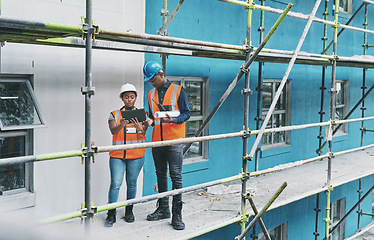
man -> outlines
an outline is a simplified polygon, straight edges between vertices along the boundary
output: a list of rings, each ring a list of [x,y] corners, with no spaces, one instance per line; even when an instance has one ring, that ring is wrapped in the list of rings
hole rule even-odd
[[[152,142],[185,138],[185,123],[190,117],[190,113],[187,95],[184,89],[180,86],[172,83],[166,79],[161,65],[154,61],[149,61],[144,65],[143,70],[145,81],[149,81],[154,88],[148,92],[149,112],[149,116],[148,125],[153,125]],[[152,148],[152,153],[156,170],[158,189],[160,193],[168,191],[167,176],[167,169],[169,164],[170,175],[172,182],[172,188],[177,189],[182,188],[182,178],[181,174],[183,161],[183,144]],[[182,230],[186,227],[182,220],[181,209],[182,211],[182,194],[173,196],[172,209],[172,218],[171,223],[174,229],[178,230]],[[147,220],[152,221],[163,219],[170,218],[169,197],[158,199],[158,206],[154,213],[147,215]],[[156,118],[155,113],[162,111],[179,111],[179,115],[171,118],[169,114],[162,118]]]

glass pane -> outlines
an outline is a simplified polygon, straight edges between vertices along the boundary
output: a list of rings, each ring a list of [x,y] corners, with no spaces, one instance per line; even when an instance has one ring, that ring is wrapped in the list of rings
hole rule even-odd
[[[202,142],[194,142],[191,146],[187,153],[185,154],[185,158],[189,158],[202,156]],[[187,122],[186,123],[186,137],[193,137],[196,132],[202,123],[202,121],[189,121]],[[186,143],[185,145],[187,145]]]
[[[283,93],[285,93],[285,89],[284,88],[280,96],[278,101],[277,102],[275,109],[278,110],[285,110],[285,100],[286,94]],[[276,86],[275,91],[276,92],[278,90],[280,83],[276,83],[275,86]]]
[[[34,102],[29,89],[26,82],[0,82],[0,120],[4,127],[20,126],[31,125],[37,125],[41,124],[41,120],[40,120],[35,107]]]
[[[263,94],[262,98],[263,102],[263,110],[268,110],[270,107],[272,100],[273,96],[272,95],[272,83],[263,83]]]
[[[285,114],[273,114],[274,118],[274,123],[273,127],[275,127],[273,128],[285,126]]]
[[[0,167],[0,191],[4,191],[22,188],[26,187],[25,186],[25,164],[21,164],[17,165]],[[0,150],[0,158],[6,158],[24,156],[25,154],[25,136],[20,136],[18,137],[0,137],[0,141],[1,145]]]
[[[282,237],[282,225],[280,225],[276,227],[269,230],[268,231],[269,234],[271,239],[274,240],[280,240],[284,239]],[[258,239],[261,240],[266,240],[266,238],[263,233],[261,233],[258,235]]]
[[[261,141],[262,145],[267,145],[272,144],[272,133],[264,133]],[[266,127],[266,129],[272,128],[272,119],[271,117]],[[262,117],[263,121],[265,119],[266,115],[263,115]]]
[[[198,116],[202,115],[202,90],[203,84],[202,82],[192,81],[186,81],[185,84],[185,88],[187,95],[189,103],[190,113],[191,111],[191,116]]]
[[[331,204],[331,214],[330,216],[332,221],[332,225],[334,225],[334,223],[337,223],[340,219],[340,211],[341,213],[340,206],[340,200]],[[332,234],[332,240],[339,240],[340,232],[340,225]]]
[[[274,135],[274,142],[272,143],[281,143],[285,142],[285,131],[281,131],[283,132],[275,132]]]
[[[343,108],[336,108],[335,119],[336,120],[342,120],[344,118],[343,113]]]
[[[339,0],[339,7],[340,7],[345,11],[347,12],[348,10],[348,0]]]
[[[344,105],[344,84],[342,82],[338,82],[337,84],[336,82],[336,92],[337,90],[336,99],[336,105]]]

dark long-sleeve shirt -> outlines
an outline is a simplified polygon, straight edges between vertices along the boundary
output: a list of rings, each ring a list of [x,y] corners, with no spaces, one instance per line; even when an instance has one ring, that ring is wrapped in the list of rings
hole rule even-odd
[[[186,122],[190,117],[190,112],[188,100],[187,95],[184,89],[182,87],[179,97],[177,101],[179,107],[180,115],[177,117],[173,117],[173,123],[180,124]],[[157,89],[158,91],[158,95],[159,103],[162,104],[164,99],[165,94],[171,83],[168,79],[167,81],[163,88],[161,89]],[[151,110],[151,106],[149,106],[149,117],[154,121],[154,117]],[[153,103],[148,103],[151,104]]]

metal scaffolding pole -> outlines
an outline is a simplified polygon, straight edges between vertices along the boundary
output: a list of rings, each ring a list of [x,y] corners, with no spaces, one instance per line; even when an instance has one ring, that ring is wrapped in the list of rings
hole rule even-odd
[[[358,202],[341,218],[334,226],[335,227],[332,227],[330,231],[330,236],[340,225],[340,224],[344,222],[346,218],[350,215],[359,204],[374,190],[374,184],[365,194],[362,198],[360,198]],[[328,240],[329,238],[325,237],[323,240],[327,239]]]
[[[343,119],[343,120],[347,120],[353,113],[358,107],[365,99],[370,93],[374,88],[374,83],[370,88],[362,97],[355,105],[350,111]],[[318,149],[316,151],[317,153],[321,153],[322,149],[324,148],[327,143],[327,141],[325,141],[322,146]],[[341,125],[339,125],[333,130],[332,135],[336,135],[335,134],[339,129]],[[335,120],[335,124],[336,123],[342,120]],[[361,119],[365,119],[364,117]]]
[[[92,25],[92,0],[86,0],[86,19],[85,23],[86,31],[86,53],[85,76],[85,87],[82,88],[82,93],[85,97],[85,148],[87,149],[87,153],[84,159],[85,159],[85,206],[86,216],[85,220],[86,232],[88,235],[90,228],[90,221],[93,216],[93,213],[91,209],[91,159],[94,154],[91,148],[91,97],[94,93],[94,89],[92,86],[92,41],[94,33],[94,29]]]
[[[167,146],[173,145],[215,140],[229,138],[238,137],[242,137],[246,134],[255,135],[259,134],[260,130],[254,130],[246,132],[243,129],[243,131],[231,133],[196,137],[185,138],[174,140],[141,143],[120,145],[100,146],[92,146],[91,149],[96,153],[100,153],[112,151],[125,150],[144,148],[149,148]],[[50,160],[60,159],[79,156],[83,158],[87,153],[87,148],[82,148],[84,149],[68,151],[35,155],[31,155],[19,157],[5,158],[1,159],[0,163],[0,167],[5,166],[18,164],[32,162],[38,162]],[[264,133],[270,133],[294,130],[297,130],[315,127],[324,126],[330,125],[331,120],[326,122],[296,125],[274,128],[269,129],[265,129]],[[355,119],[343,120],[338,120],[334,121],[335,124],[339,124],[363,121],[374,120],[374,116],[370,117],[360,118]],[[369,146],[364,146],[364,148],[371,147],[371,145],[367,145]],[[365,129],[365,131],[374,131],[369,129]],[[253,175],[251,172],[250,174],[252,177]]]
[[[357,227],[357,232],[360,231],[360,220],[362,211],[360,202],[357,207],[358,220]],[[360,178],[359,181],[359,190],[357,191],[358,193],[358,197],[359,201],[361,199],[362,189],[362,178]]]
[[[263,135],[265,129],[275,108],[276,103],[277,103],[279,98],[286,83],[287,79],[294,64],[297,56],[305,39],[307,33],[311,25],[312,21],[315,16],[317,10],[321,1],[322,0],[317,0],[312,11],[310,15],[307,23],[305,27],[296,49],[290,62],[278,89],[270,107],[265,119],[262,125],[260,132],[257,137],[250,153],[248,157],[248,159],[252,159],[261,139]]]
[[[241,194],[241,218],[242,216],[241,225],[241,232],[245,231],[245,226],[248,221],[247,214],[246,204],[246,200],[245,195],[247,191],[247,181],[249,178],[248,172],[247,161],[242,158],[242,172],[243,174]],[[249,97],[251,92],[250,87],[250,72],[246,70],[245,75],[245,81],[244,88],[242,91],[244,98],[244,111],[243,128],[246,132],[248,130],[249,106]],[[245,41],[248,49],[250,49],[251,43],[251,35],[252,9],[248,8],[247,11],[247,16],[246,37]],[[247,156],[248,140],[249,134],[245,134],[243,137],[243,152],[242,156]],[[248,51],[246,57],[246,62],[249,62],[251,58],[251,53],[252,52]],[[247,0],[247,4],[252,4],[252,0]]]
[[[330,101],[330,119],[335,121],[335,106],[336,92],[335,88],[336,88],[335,84],[336,76],[336,68],[337,48],[338,16],[339,0],[335,0],[335,9],[334,13],[335,25],[334,24],[333,54],[334,58],[332,68],[332,75],[330,93],[331,94]],[[330,213],[330,206],[332,186],[331,185],[332,157],[333,159],[332,153],[332,149],[333,135],[332,133],[334,125],[332,123],[330,126],[328,139],[329,147],[328,167],[327,172],[327,193],[326,214],[325,221],[326,225],[325,230],[325,239],[329,240],[329,230],[331,222]]]
[[[268,232],[262,219],[263,218],[259,218],[259,223],[264,235],[266,239],[267,240],[271,240],[271,238]],[[253,211],[256,216],[258,213],[258,211],[256,207],[252,197],[249,197],[248,199],[252,208]],[[255,230],[254,229],[253,239],[257,239],[258,238],[255,234]],[[256,227],[252,228],[255,229],[255,228]]]
[[[276,199],[282,192],[287,186],[287,184],[288,183],[284,182],[272,197],[267,203],[253,219],[248,225],[245,229],[240,235],[235,238],[235,240],[241,240],[245,238],[245,236],[248,232],[254,225],[262,216]]]
[[[362,92],[362,96],[366,95],[365,94],[366,86],[366,73],[367,69],[365,68],[363,68],[363,81]],[[368,23],[368,6],[366,3],[365,8],[365,13],[364,24],[363,24],[365,29],[367,29]],[[367,39],[367,33],[364,33],[364,42],[363,46],[364,50],[364,55],[368,54],[367,53],[368,44]],[[363,146],[364,142],[364,132],[365,126],[363,121],[361,124],[361,146]],[[362,117],[364,117],[366,108],[365,107],[365,101],[362,101],[362,105],[361,107],[362,113]]]
[[[326,70],[326,66],[323,66],[322,69],[322,82],[320,90],[321,90],[321,105],[319,115],[320,113],[320,122],[323,122],[323,117],[325,113],[324,110],[324,96],[326,88],[325,86]],[[327,48],[326,47],[326,41],[328,40],[327,35],[327,26],[328,25],[324,24],[324,35],[322,39],[323,41],[323,49]],[[324,138],[322,133],[322,125],[319,130],[319,137],[318,135],[319,143],[319,149],[321,148],[323,139]],[[330,0],[325,0],[325,10],[323,14],[324,15],[324,19],[327,20],[327,16],[329,15],[328,10],[328,1]],[[317,154],[321,155],[321,152],[317,152]]]
[[[362,3],[360,6],[347,22],[345,25],[349,25],[354,18],[356,17],[359,12],[363,7],[364,5],[367,6],[367,3]],[[325,54],[332,45],[333,43],[333,41],[331,41],[327,47],[325,45],[323,52],[322,50],[322,54]],[[342,29],[341,29],[337,35],[338,38],[344,31],[346,29],[344,28]],[[363,34],[367,34],[366,32]],[[325,20],[327,20],[326,17]],[[364,29],[367,30],[367,28]]]
[[[188,187],[173,190],[161,193],[154,194],[139,198],[107,204],[95,207],[95,214],[101,212],[109,210],[145,202],[179,194],[190,192],[197,190],[217,185],[231,182],[239,180],[243,178],[242,174],[233,176],[217,180],[196,185]],[[76,211],[74,212],[46,219],[41,222],[43,224],[49,224],[78,217],[86,216],[80,211]]]
[[[264,64],[263,62],[257,62],[259,63],[258,76],[258,81],[256,90],[257,92],[257,105],[256,112],[257,112],[255,120],[256,122],[256,130],[259,130],[262,117],[262,111],[261,113],[262,107],[262,101],[263,81],[263,77],[262,73]],[[264,11],[261,11],[260,20],[260,26],[258,30],[259,32],[260,30],[260,44],[263,40],[263,34],[265,30],[264,25]],[[255,171],[259,170],[258,169],[258,156],[260,149],[260,144],[256,151],[255,158]],[[261,0],[261,6],[264,6],[264,1],[266,0]],[[255,227],[254,230],[255,232]]]
[[[167,196],[170,196],[188,192],[207,187],[230,182],[238,180],[243,178],[242,172],[241,174],[226,178],[184,188],[170,191],[159,194],[155,194],[150,196],[143,197],[138,199],[127,200],[122,202],[113,203],[95,207],[95,213],[101,212],[107,210],[145,202]],[[295,167],[321,160],[328,157],[330,155],[326,154],[321,156],[295,162],[291,164],[285,164],[281,166],[276,166],[276,167],[250,173],[250,177],[258,176],[271,173]],[[48,224],[74,218],[86,216],[81,210],[77,211],[50,218],[43,221],[42,220],[42,224]],[[338,156],[350,153],[357,151],[361,151],[368,148],[374,147],[374,144],[366,146],[333,153],[334,156]],[[220,223],[220,227],[222,227],[232,223],[240,221],[240,219],[235,219],[235,220],[221,224]],[[122,146],[131,146],[127,149],[143,148],[145,146],[133,146],[134,144],[130,144]],[[210,229],[213,230],[219,228],[218,227]]]
[[[185,0],[180,0],[176,7],[171,14],[168,20],[166,16],[170,13],[167,10],[167,0],[164,0],[164,5],[162,14],[163,16],[163,25],[162,27],[158,29],[157,33],[162,36],[166,36],[168,35],[166,31],[167,27],[168,27],[175,16],[181,7]]]

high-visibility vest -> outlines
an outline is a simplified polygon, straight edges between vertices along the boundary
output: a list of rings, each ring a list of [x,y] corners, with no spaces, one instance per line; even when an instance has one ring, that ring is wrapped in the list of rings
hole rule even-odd
[[[119,145],[137,143],[141,143],[146,142],[146,137],[144,136],[139,136],[136,129],[131,124],[127,124],[124,128],[121,129],[118,133],[113,135],[112,140],[112,145]],[[124,159],[137,159],[143,157],[145,152],[145,148],[139,148],[141,149],[122,150],[109,152],[110,157]],[[117,125],[120,124],[120,120],[122,119],[122,115],[119,109],[112,112],[112,113],[115,118],[115,123],[116,121]],[[124,107],[121,111],[125,111]],[[126,133],[125,135],[125,131],[126,129]],[[126,140],[125,138],[126,135]]]
[[[148,92],[148,100],[151,111],[153,115],[155,124],[153,128],[152,140],[153,142],[167,140],[172,140],[181,138],[185,138],[185,123],[180,124],[172,123],[161,123],[161,118],[156,118],[155,115],[156,112],[161,111],[160,110],[156,103],[159,103],[158,94],[158,90],[155,88]],[[171,106],[171,111],[179,110],[179,107],[177,101],[180,95],[182,87],[178,85],[172,83],[168,88],[165,94],[164,99],[162,105],[167,106]]]

